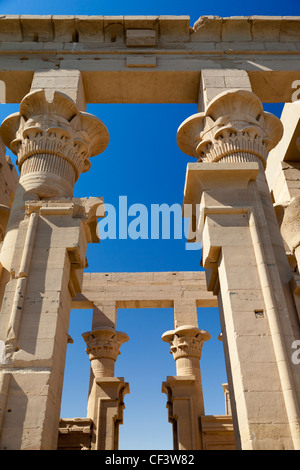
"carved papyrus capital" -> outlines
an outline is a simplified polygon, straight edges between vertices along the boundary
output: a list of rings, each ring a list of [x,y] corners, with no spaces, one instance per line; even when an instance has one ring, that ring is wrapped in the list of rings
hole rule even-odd
[[[117,331],[109,327],[102,327],[82,334],[87,346],[86,351],[89,357],[93,371],[95,376],[113,376],[114,364],[120,352],[121,345],[129,340],[128,334]]]
[[[171,330],[166,332],[162,335],[162,340],[170,344],[170,351],[173,355],[175,361],[181,358],[194,357],[200,360],[201,356],[202,348],[204,342],[210,339],[210,335],[207,331],[201,330],[193,326],[188,325],[179,327],[175,330]]]
[[[183,152],[204,162],[242,162],[261,161],[265,168],[267,153],[277,145],[283,134],[283,127],[281,121],[275,116],[264,111],[260,99],[250,91],[234,89],[221,93],[210,102],[205,113],[200,113],[193,115],[184,121],[178,129],[177,138],[177,144]]]
[[[74,185],[81,173],[90,170],[90,158],[104,151],[108,144],[108,133],[104,124],[96,117],[90,114],[79,111],[74,102],[65,94],[55,91],[50,95],[43,90],[36,90],[26,95],[21,102],[19,112],[11,115],[5,119],[0,128],[1,136],[5,144],[16,155],[21,177],[20,181],[28,191],[35,193],[40,197],[72,196]]]

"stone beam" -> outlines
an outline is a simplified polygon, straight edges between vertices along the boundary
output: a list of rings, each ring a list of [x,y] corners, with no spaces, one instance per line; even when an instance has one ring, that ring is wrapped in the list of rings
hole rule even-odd
[[[29,92],[34,71],[59,70],[80,70],[85,87],[87,102],[162,103],[197,103],[201,70],[244,70],[248,73],[252,89],[263,102],[288,102],[292,100],[292,83],[299,78],[299,62],[300,48],[299,17],[201,17],[191,28],[189,16],[107,17],[99,16],[23,16],[5,15],[0,20],[0,43],[1,65],[0,79],[6,83],[6,102],[18,102]]]
[[[190,304],[192,300],[197,307],[218,307],[217,297],[207,290],[204,270],[203,272],[157,272],[135,273],[84,273],[83,280],[82,293],[77,295],[73,300],[72,304],[73,308],[92,308],[94,304],[103,304],[107,305],[112,302],[116,303],[117,308],[172,308],[177,301],[185,301]],[[112,312],[112,319],[115,313]]]

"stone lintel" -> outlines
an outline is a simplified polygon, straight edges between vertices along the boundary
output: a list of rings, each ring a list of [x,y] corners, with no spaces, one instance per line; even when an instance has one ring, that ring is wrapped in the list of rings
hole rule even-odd
[[[248,73],[252,89],[263,102],[292,102],[292,83],[299,78],[299,58],[300,50],[299,17],[239,17],[225,18],[203,15],[192,28],[189,16],[120,16],[116,17],[92,16],[61,16],[3,15],[0,19],[0,50],[3,54],[0,78],[6,84],[6,103],[19,102],[29,92],[33,76],[35,71],[68,70],[78,69],[81,73],[85,88],[85,98],[88,103],[112,103],[116,102],[133,103],[197,103],[201,70],[213,70],[221,76],[224,69],[234,69],[238,72]],[[134,59],[137,53],[141,56],[150,55],[147,59]],[[237,81],[228,77],[226,86]],[[128,32],[132,37],[128,43]],[[246,86],[239,81],[239,86]]]
[[[191,28],[190,23],[190,16],[178,16],[105,16],[97,15],[93,16],[73,15],[2,15],[0,22],[0,41],[7,37],[15,41],[49,42],[53,40],[69,42],[84,42],[95,41],[98,35],[98,41],[107,41],[108,30],[119,25],[125,33],[128,29],[152,30],[159,33],[162,40],[171,41],[174,35],[174,28],[182,38],[188,38],[193,42],[230,41],[252,42],[261,41],[272,42],[276,41],[287,42],[294,42],[300,38],[298,24],[300,20],[299,16],[290,17],[286,16],[255,16],[223,17],[208,15],[200,17]]]
[[[115,302],[116,308],[173,308],[179,300],[181,307],[180,313],[184,311],[184,304],[192,308],[189,317],[190,321],[196,311],[196,307],[218,307],[217,299],[211,292],[207,292],[205,276],[205,271],[192,272],[158,272],[136,273],[85,273],[83,279],[82,293],[73,298],[73,308],[91,308],[93,303],[105,314],[107,307],[111,310],[112,302]],[[109,323],[114,320],[114,316],[109,313]]]
[[[127,47],[155,47],[157,42],[157,40],[156,31],[152,29],[127,29],[126,34],[126,43]]]
[[[58,66],[65,69],[73,69],[77,67],[82,74],[84,84],[86,103],[198,103],[199,87],[201,72],[198,68],[205,69],[214,67],[216,73],[222,73],[222,68],[219,62],[215,57],[224,56],[224,67],[239,70],[243,68],[249,75],[252,91],[265,103],[291,102],[293,90],[292,85],[299,77],[298,65],[300,52],[295,57],[289,53],[279,54],[275,61],[274,55],[269,56],[267,49],[261,61],[265,63],[263,71],[252,61],[253,51],[238,52],[234,55],[226,56],[228,45],[208,59],[209,51],[189,51],[158,53],[155,48],[140,49],[134,48],[127,48],[123,51],[110,51],[105,50],[81,51],[71,55],[64,50],[54,52],[42,51],[32,54],[31,43],[25,51],[17,49],[12,53],[4,52],[3,57],[3,68],[0,72],[0,80],[5,83],[6,91],[6,103],[19,103],[23,98],[30,91],[34,70],[43,68],[50,71],[55,58],[54,53],[59,55],[57,62]],[[49,57],[48,63],[42,60],[45,56]],[[102,70],[96,67],[101,60]]]

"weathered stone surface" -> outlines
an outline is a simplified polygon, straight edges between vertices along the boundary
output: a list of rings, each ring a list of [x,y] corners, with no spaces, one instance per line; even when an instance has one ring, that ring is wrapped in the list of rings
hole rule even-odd
[[[294,320],[296,312],[289,286],[291,274],[263,172],[267,154],[280,140],[283,134],[283,127],[278,119],[264,113],[257,97],[247,90],[228,90],[218,95],[206,106],[205,111],[188,118],[178,129],[178,145],[187,155],[197,156],[202,163],[188,165],[185,193],[185,201],[197,205],[200,213],[197,226],[202,242],[202,264],[214,273],[213,284],[210,280],[209,288],[218,294],[225,356],[232,395],[233,413],[243,449],[282,448],[299,448],[300,436],[297,421],[299,414],[299,374],[290,358],[290,346],[299,336],[299,327]],[[286,231],[293,249],[298,245],[297,228],[298,210],[297,200],[292,200],[286,213]],[[239,299],[245,298],[245,291],[253,300],[244,305],[244,312]],[[252,161],[253,157],[259,170],[255,175]],[[263,135],[255,124],[260,122],[264,129]],[[265,434],[264,438],[260,432],[263,427]],[[256,146],[258,138],[260,150]],[[272,410],[276,410],[271,418]]]
[[[163,383],[170,421],[173,425],[174,449],[300,449],[299,421],[300,383],[299,366],[292,349],[300,339],[299,222],[299,89],[300,17],[234,17],[202,16],[192,27],[188,16],[115,17],[2,15],[0,19],[1,92],[6,102],[20,102],[20,112],[7,118],[1,126],[1,134],[5,144],[16,154],[21,176],[20,182],[0,140],[0,345],[0,449],[83,449],[116,450],[118,446],[118,427],[123,421],[124,397],[130,388],[123,378],[114,377],[114,366],[121,344],[128,340],[127,334],[115,331],[118,308],[168,307],[174,309],[174,329],[162,336],[170,343],[178,373]],[[200,112],[185,121],[178,131],[178,145],[184,152],[197,158],[199,163],[188,163],[184,201],[195,206],[191,217],[196,240],[201,239],[203,272],[113,273],[84,274],[87,243],[100,241],[96,232],[97,218],[105,215],[103,198],[72,198],[74,185],[81,173],[90,169],[90,157],[104,151],[108,142],[108,134],[102,122],[84,112],[88,103],[197,103]],[[87,419],[59,420],[66,345],[71,341],[68,331],[70,307],[94,309],[91,331],[83,334],[91,361],[91,375]],[[208,333],[198,328],[197,307],[219,307],[228,384],[223,384],[226,403],[226,416],[205,416],[199,359]],[[262,102],[286,102],[281,121],[264,111]]]
[[[175,103],[198,102],[199,86],[202,70],[213,70],[221,74],[224,69],[248,72],[253,90],[263,102],[292,102],[292,83],[299,78],[298,68],[300,48],[299,17],[242,17],[222,18],[214,16],[202,16],[191,26],[189,16],[118,16],[106,17],[100,16],[48,15],[44,16],[20,15],[3,15],[0,19],[0,51],[4,52],[0,77],[6,84],[8,102],[19,102],[30,90],[33,70],[39,71],[44,70],[51,71],[56,68],[63,70],[79,70],[86,85],[86,102],[130,102]],[[126,65],[126,60],[133,61],[138,50],[149,53],[152,57],[150,67],[157,63],[155,74],[138,75]],[[131,46],[127,39],[127,33],[141,36],[134,38]],[[236,87],[245,87],[244,83],[239,83]],[[141,31],[146,31],[143,38]]]
[[[1,138],[0,140],[0,245],[3,240],[7,225],[10,212],[18,182],[19,178],[17,171],[9,156],[4,154],[6,150]]]

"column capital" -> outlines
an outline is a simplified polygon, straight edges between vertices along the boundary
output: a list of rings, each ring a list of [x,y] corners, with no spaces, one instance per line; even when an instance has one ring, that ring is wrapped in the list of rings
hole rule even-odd
[[[183,122],[177,131],[177,144],[184,153],[197,158],[201,162],[216,162],[221,160],[225,162],[244,162],[261,161],[264,167],[266,166],[266,158],[269,151],[276,146],[283,134],[283,127],[281,121],[275,116],[264,111],[260,100],[252,91],[233,89],[219,94],[209,104],[205,112],[192,115]]]
[[[21,102],[19,112],[8,116],[3,122],[0,129],[1,136],[5,144],[16,156],[21,175],[20,180],[26,190],[36,194],[40,197],[72,196],[74,185],[81,173],[90,170],[90,158],[104,151],[108,144],[108,131],[100,119],[88,113],[79,111],[73,100],[63,93],[56,91],[35,90],[26,95]]]
[[[129,340],[128,334],[117,331],[113,328],[109,327],[102,327],[82,334],[83,338],[87,345],[86,351],[89,356],[95,377],[101,376],[112,377],[114,376],[114,364],[120,354],[120,349],[121,345]]]
[[[171,330],[166,332],[162,335],[162,341],[170,343],[170,351],[173,355],[175,361],[181,358],[194,357],[200,360],[202,351],[202,347],[204,342],[210,339],[210,335],[207,331],[201,330],[194,326],[189,325],[185,325],[180,327],[175,330]]]

